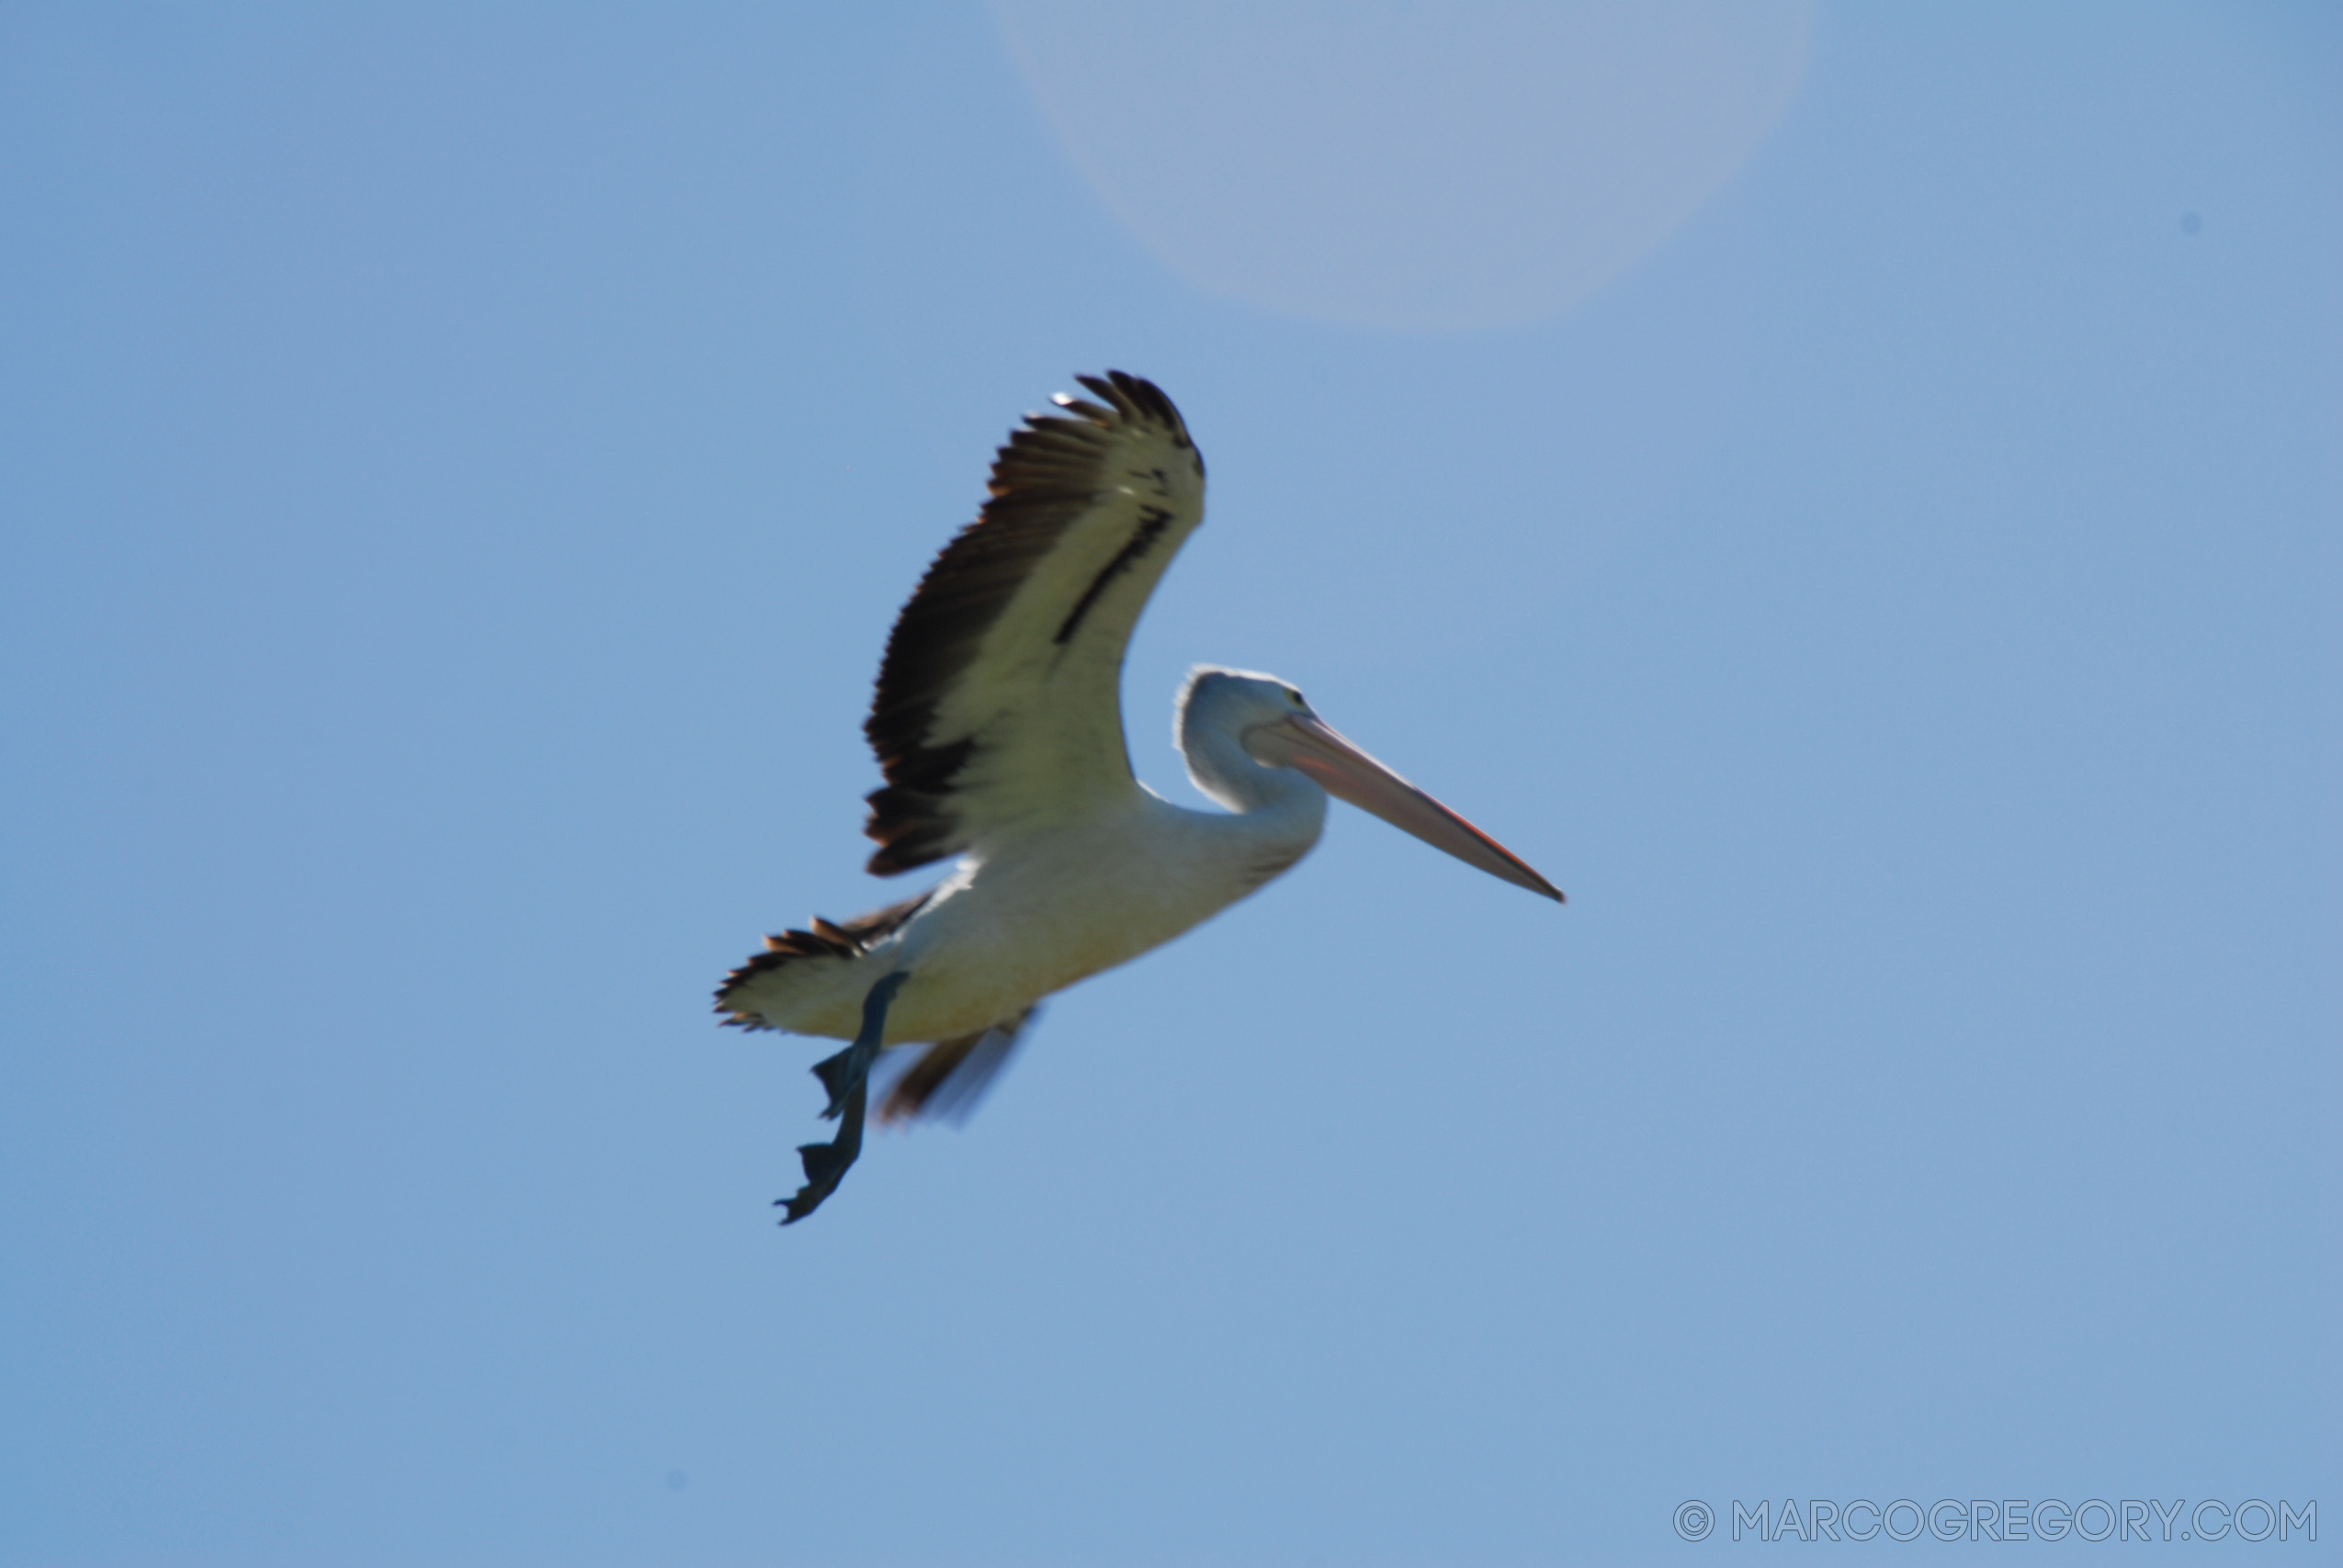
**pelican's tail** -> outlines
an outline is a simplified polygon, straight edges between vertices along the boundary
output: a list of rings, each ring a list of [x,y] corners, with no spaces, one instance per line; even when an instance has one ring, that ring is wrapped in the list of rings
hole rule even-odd
[[[728,1015],[723,1021],[741,1027],[804,1031],[799,1021],[809,1005],[820,1006],[837,991],[843,969],[898,930],[922,908],[931,895],[923,895],[839,923],[814,917],[809,931],[793,929],[765,938],[765,949],[730,973],[716,993],[716,1011]]]

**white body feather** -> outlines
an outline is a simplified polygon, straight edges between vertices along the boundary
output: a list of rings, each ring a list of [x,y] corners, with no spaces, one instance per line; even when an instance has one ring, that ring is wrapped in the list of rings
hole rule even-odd
[[[973,851],[917,915],[855,961],[789,965],[756,998],[764,1021],[797,1032],[850,1040],[859,1025],[863,998],[878,976],[900,968],[911,974],[889,1011],[885,1041],[889,1045],[963,1035],[1016,1016],[1039,999],[1161,945],[1244,897],[1303,857],[1319,837],[1326,805],[1323,793],[1305,784],[1243,816],[1188,810],[1135,788],[1124,809],[990,841]]]

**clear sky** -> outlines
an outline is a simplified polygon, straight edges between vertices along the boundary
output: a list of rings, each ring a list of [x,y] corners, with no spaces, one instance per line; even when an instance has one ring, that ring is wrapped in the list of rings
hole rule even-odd
[[[0,774],[0,1563],[1431,1564],[1710,1559],[1760,1548],[1670,1528],[1687,1500],[2320,1499],[2343,1540],[2337,1077],[2343,889],[2343,21],[2331,6],[1766,6],[1642,35],[1599,7],[1544,28],[1528,12],[1167,6],[1076,35],[1047,0],[846,6],[121,6],[76,1],[0,10],[0,658],[6,759]],[[1139,629],[1126,677],[1134,761],[1154,788],[1193,803],[1168,738],[1172,694],[1193,661],[1265,669],[1568,889],[1559,909],[1340,807],[1312,858],[1213,925],[1061,998],[970,1125],[884,1136],[813,1221],[774,1227],[819,1108],[814,1043],[716,1028],[707,993],[764,931],[901,895],[863,875],[861,714],[889,623],[1018,413],[1105,366],[1152,377],[1180,403],[1212,467],[1212,507]]]

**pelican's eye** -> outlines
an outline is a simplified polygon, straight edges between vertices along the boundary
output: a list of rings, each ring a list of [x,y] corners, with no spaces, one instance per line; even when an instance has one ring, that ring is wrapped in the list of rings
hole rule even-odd
[[[1301,694],[1296,689],[1290,687],[1285,690],[1285,695],[1296,706],[1307,706]]]

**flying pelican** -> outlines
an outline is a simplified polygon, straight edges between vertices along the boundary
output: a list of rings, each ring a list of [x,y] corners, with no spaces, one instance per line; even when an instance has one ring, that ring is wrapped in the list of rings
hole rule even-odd
[[[1226,812],[1182,809],[1143,787],[1130,771],[1119,702],[1121,666],[1137,619],[1174,554],[1203,519],[1205,466],[1173,403],[1149,380],[1113,371],[1077,378],[1099,401],[1057,395],[1061,415],[1029,414],[997,454],[983,510],[936,558],[892,627],[866,730],[887,783],[867,796],[872,874],[891,875],[956,855],[959,864],[932,891],[856,918],[775,934],[716,992],[726,1022],[852,1042],[813,1069],[831,1096],[824,1118],[842,1122],[833,1142],[800,1146],[806,1183],[786,1204],[785,1225],[805,1218],[834,1190],[861,1150],[871,1066],[884,1047],[925,1045],[881,1103],[881,1121],[953,1112],[972,1104],[1044,998],[1172,940],[1290,869],[1319,840],[1330,793],[1498,877],[1560,902],[1565,896],[1522,861],[1329,728],[1294,687],[1270,675],[1200,665],[1177,698],[1176,734],[1192,782]]]

